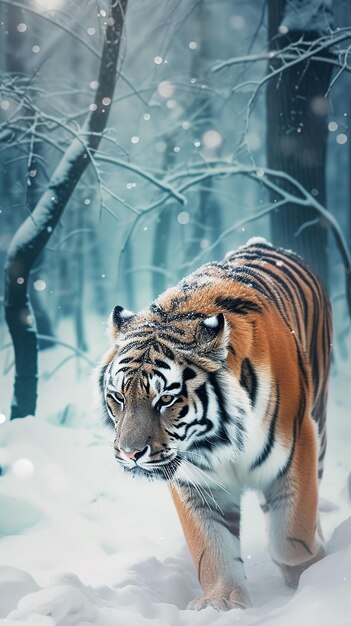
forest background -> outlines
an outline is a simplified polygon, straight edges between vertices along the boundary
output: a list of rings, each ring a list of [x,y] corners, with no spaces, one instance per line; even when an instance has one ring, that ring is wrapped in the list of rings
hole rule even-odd
[[[94,407],[92,373],[108,345],[105,321],[116,304],[136,311],[200,264],[220,258],[255,235],[302,253],[326,282],[334,314],[333,358],[325,477],[322,482],[320,509],[329,555],[305,574],[295,596],[287,590],[268,554],[258,505],[249,494],[244,503],[243,556],[255,607],[235,618],[243,624],[292,625],[306,620],[311,624],[349,626],[351,562],[350,386],[351,236],[351,6],[349,0],[100,0],[0,0],[0,365],[0,616],[15,626],[71,626],[84,623],[113,626],[117,623],[146,625],[233,624],[233,618],[210,613],[190,617],[184,608],[199,590],[176,516],[170,505],[166,487],[125,480],[113,461],[111,433],[101,429],[100,418]],[[143,517],[129,514],[137,502],[143,503]]]
[[[1,302],[0,316],[2,365],[5,372],[13,368],[15,346],[15,388],[11,412],[13,418],[36,412],[36,380],[45,385],[37,365],[37,353],[67,343],[64,363],[55,364],[54,371],[74,358],[78,377],[84,376],[104,348],[103,330],[106,316],[116,303],[137,311],[170,285],[205,261],[219,259],[253,235],[260,235],[305,255],[328,285],[336,318],[335,361],[348,359],[345,339],[349,330],[351,209],[349,118],[351,114],[350,34],[351,13],[348,1],[284,1],[280,0],[243,2],[205,1],[115,3],[62,0],[15,2],[1,0],[0,184],[1,188],[0,241]],[[0,400],[3,413],[9,415],[9,395]],[[5,317],[13,340],[7,335]]]

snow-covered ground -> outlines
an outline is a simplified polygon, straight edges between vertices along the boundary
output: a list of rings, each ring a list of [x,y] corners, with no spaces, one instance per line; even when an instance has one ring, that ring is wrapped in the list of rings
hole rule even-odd
[[[322,523],[327,541],[328,556],[305,573],[295,594],[285,587],[278,570],[270,560],[265,537],[263,517],[253,493],[246,495],[242,530],[244,559],[250,588],[255,607],[244,612],[236,610],[221,614],[210,608],[198,613],[185,610],[186,606],[200,591],[177,517],[165,485],[126,477],[113,460],[112,433],[99,427],[92,407],[91,382],[86,366],[81,366],[79,383],[72,383],[77,373],[72,363],[58,370],[42,387],[37,417],[0,424],[0,463],[4,472],[0,480],[0,624],[38,626],[89,626],[178,626],[215,624],[219,626],[239,625],[294,626],[301,624],[312,626],[351,626],[351,508],[347,486],[350,466],[351,419],[349,393],[351,377],[339,371],[333,375],[329,413],[329,443],[325,475],[321,492]],[[46,353],[43,358],[42,371],[51,371],[64,355],[60,348]]]

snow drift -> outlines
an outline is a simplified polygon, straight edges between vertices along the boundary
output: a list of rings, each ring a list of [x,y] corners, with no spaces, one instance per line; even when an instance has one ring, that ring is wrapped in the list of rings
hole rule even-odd
[[[79,415],[60,426],[57,416],[62,415],[60,393],[56,393],[56,411],[46,412],[42,403],[39,416],[0,424],[0,463],[3,473],[0,479],[0,624],[38,626],[87,626],[93,624],[100,626],[178,626],[215,624],[219,626],[239,625],[295,626],[299,623],[322,626],[351,626],[351,528],[350,503],[347,488],[351,426],[343,390],[350,384],[348,378],[338,376],[338,385],[333,381],[329,415],[329,447],[320,503],[323,528],[327,539],[328,556],[305,572],[295,593],[285,587],[279,572],[269,557],[261,513],[254,493],[245,496],[242,528],[243,544],[242,551],[254,608],[245,611],[233,610],[228,613],[217,613],[212,607],[198,613],[186,610],[187,603],[201,593],[180,526],[165,485],[127,477],[114,462],[111,433],[97,426],[92,412],[76,397],[77,407],[71,406],[70,415]],[[87,394],[85,383],[78,393]],[[56,376],[56,390],[61,388]],[[51,390],[51,407],[55,404]]]

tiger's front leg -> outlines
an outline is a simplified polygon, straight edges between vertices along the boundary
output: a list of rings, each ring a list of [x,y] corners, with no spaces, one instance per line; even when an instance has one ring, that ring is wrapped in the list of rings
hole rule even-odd
[[[222,495],[211,488],[211,496],[207,491],[203,499],[196,489],[187,486],[176,489],[171,486],[171,491],[191,554],[192,558],[203,592],[203,596],[192,601],[188,608],[198,610],[211,606],[218,610],[228,610],[232,608],[246,608],[252,605],[246,588],[243,561],[240,555],[240,500],[223,503]]]

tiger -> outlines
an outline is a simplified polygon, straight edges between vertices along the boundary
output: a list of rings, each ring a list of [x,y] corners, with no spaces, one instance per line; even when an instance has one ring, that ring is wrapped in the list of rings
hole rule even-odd
[[[200,610],[209,606],[219,610],[252,607],[240,550],[240,501],[246,489],[258,491],[262,512],[267,522],[270,555],[279,567],[288,586],[296,589],[302,572],[325,555],[324,541],[318,515],[318,486],[322,476],[326,445],[326,407],[331,353],[332,321],[330,304],[324,287],[311,267],[294,252],[275,247],[262,238],[253,238],[220,261],[207,263],[164,292],[144,310],[136,315],[118,304],[112,312],[110,322],[113,344],[99,368],[99,392],[105,420],[114,430],[114,456],[129,475],[160,479],[167,482],[180,520],[203,594],[191,602],[188,608]]]

